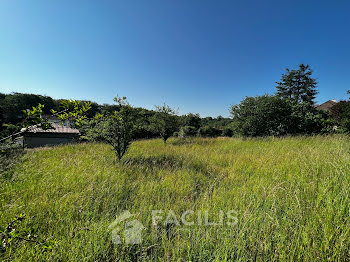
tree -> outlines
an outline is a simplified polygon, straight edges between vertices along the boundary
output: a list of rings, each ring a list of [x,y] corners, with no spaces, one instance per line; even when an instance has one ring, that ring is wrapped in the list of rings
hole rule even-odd
[[[182,119],[183,117],[182,125],[185,126],[191,126],[195,128],[197,131],[200,128],[201,124],[201,119],[199,115],[200,114],[196,114],[190,113],[188,114],[183,116]]]
[[[0,94],[0,102],[3,112],[3,119],[4,123],[11,124],[16,124],[20,123],[23,119],[22,111],[30,108],[35,107],[39,104],[46,105],[43,109],[43,114],[50,114],[50,109],[58,110],[58,103],[50,97],[32,94],[13,93],[11,94]]]
[[[118,112],[117,110],[112,113],[104,114],[97,114],[94,119],[89,123],[91,128],[87,132],[86,137],[90,140],[101,141],[111,145],[118,159],[121,160],[131,144],[133,135],[135,118],[134,120],[133,108],[129,104],[126,99],[126,97],[121,98],[117,97],[113,100],[118,103]]]
[[[350,100],[342,100],[340,101],[330,108],[330,112],[329,113],[331,117],[336,123],[337,126],[340,127],[340,131],[348,133],[350,133]],[[350,90],[348,90],[346,94],[350,94]]]
[[[166,104],[164,104],[160,106],[155,106],[156,110],[156,112],[152,119],[153,126],[157,131],[163,140],[164,143],[166,143],[167,139],[173,135],[177,130],[178,129],[178,125],[177,112]]]
[[[289,134],[293,122],[291,118],[292,112],[292,106],[288,101],[276,96],[266,95],[253,97],[246,97],[240,104],[233,106],[230,111],[233,121],[234,132],[246,136],[258,136],[281,135]]]
[[[290,134],[312,134],[319,133],[325,128],[326,122],[326,116],[322,113],[313,108],[306,111],[304,109],[304,103],[298,104],[293,103],[288,99],[284,99],[278,96],[264,95],[263,96],[251,97],[247,97],[238,105],[232,106],[230,112],[233,119],[232,127],[235,134],[239,134],[245,136],[268,136],[273,135],[278,136]]]
[[[315,79],[311,77],[313,71],[311,70],[309,65],[300,64],[299,69],[295,70],[286,69],[286,74],[283,74],[280,82],[276,82],[277,94],[281,98],[289,100],[296,104],[300,104],[303,103],[308,106],[314,105],[314,99],[318,92],[316,88],[317,83]]]

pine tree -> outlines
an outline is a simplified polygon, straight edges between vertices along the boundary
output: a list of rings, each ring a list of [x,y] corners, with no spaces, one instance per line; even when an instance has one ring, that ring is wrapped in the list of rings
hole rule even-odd
[[[286,74],[283,74],[280,82],[276,82],[277,86],[276,85],[277,91],[277,95],[284,99],[288,99],[297,104],[307,104],[312,105],[314,104],[314,100],[318,92],[316,88],[317,83],[315,79],[311,77],[313,71],[311,70],[309,65],[300,64],[299,69],[295,70],[286,69]]]

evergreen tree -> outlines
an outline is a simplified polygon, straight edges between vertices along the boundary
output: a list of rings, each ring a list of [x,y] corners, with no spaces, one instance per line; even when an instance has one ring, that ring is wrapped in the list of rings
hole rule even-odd
[[[312,71],[309,65],[300,64],[299,69],[295,70],[286,69],[286,74],[283,74],[280,82],[276,82],[277,94],[280,98],[287,99],[296,104],[304,104],[313,105],[315,97],[318,92],[316,88],[317,83],[315,79],[311,77]]]

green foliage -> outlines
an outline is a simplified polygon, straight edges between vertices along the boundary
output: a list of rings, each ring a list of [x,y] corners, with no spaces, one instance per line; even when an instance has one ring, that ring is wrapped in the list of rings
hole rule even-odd
[[[132,141],[134,129],[134,123],[135,121],[132,107],[128,103],[125,97],[122,98],[116,97],[115,100],[118,104],[119,111],[115,111],[111,114],[106,115],[98,114],[95,117],[90,123],[90,128],[87,132],[85,137],[90,140],[101,141],[111,145],[118,159],[121,160],[124,155],[127,151]]]
[[[220,129],[222,129],[226,127],[231,125],[232,123],[232,119],[230,118],[225,118],[221,116],[216,117],[218,118],[206,117],[201,119],[201,126],[211,126]]]
[[[57,245],[57,241],[54,239],[47,240],[43,240],[38,237],[38,229],[35,227],[23,226],[23,222],[26,218],[25,214],[22,213],[17,216],[3,228],[1,226],[0,231],[1,240],[0,253],[1,255],[10,258],[13,252],[16,252],[16,248],[17,248],[24,242],[32,243],[40,248],[42,252],[52,251],[55,245]]]
[[[151,121],[153,125],[153,128],[158,132],[164,143],[166,143],[167,139],[171,137],[178,129],[178,125],[177,112],[166,104],[164,104],[160,106],[156,106],[156,112],[154,116],[152,117]]]
[[[231,127],[225,127],[222,131],[222,136],[231,137],[234,135],[233,128]]]
[[[59,112],[55,111],[57,110],[51,109],[51,111],[52,115],[57,116],[59,120],[63,121],[61,122],[67,121],[71,121],[75,127],[81,127],[87,118],[87,114],[90,109],[91,109],[92,105],[92,103],[88,101],[87,102],[83,102],[75,100],[62,100],[60,104],[60,108],[63,110]]]
[[[277,87],[277,95],[283,99],[287,99],[291,101],[296,104],[305,103],[308,105],[313,105],[316,94],[318,93],[316,87],[317,83],[315,79],[311,77],[312,71],[309,65],[300,64],[299,69],[295,70],[286,69],[286,74],[283,74],[280,82],[276,82],[277,84],[276,89]]]
[[[336,121],[336,125],[339,129],[340,132],[349,133],[350,133],[350,100],[346,101],[342,100],[344,101],[340,101],[336,104],[330,109],[330,116]]]
[[[201,127],[198,131],[198,135],[202,137],[217,137],[221,135],[222,134],[222,130],[216,128],[211,126],[203,126],[205,127]]]
[[[39,103],[37,106],[33,106],[32,109],[30,109],[22,110],[22,111],[24,115],[24,119],[22,123],[22,126],[25,128],[33,126],[39,126],[44,130],[46,130],[52,128],[52,126],[48,120],[42,117],[44,105],[43,105]]]
[[[39,103],[37,106],[32,106],[32,109],[21,110],[24,116],[21,125],[24,128],[19,132],[15,132],[8,136],[1,139],[0,141],[0,145],[2,148],[6,147],[5,143],[12,143],[15,137],[20,134],[29,130],[34,127],[39,127],[44,130],[52,128],[51,122],[49,121],[47,117],[43,117],[43,113],[44,105]],[[51,108],[51,113],[59,118],[62,122],[69,120],[74,126],[78,127],[85,123],[86,115],[87,111],[91,108],[91,102],[86,102],[82,103],[78,101],[70,100],[62,100],[61,105],[64,110],[60,112],[58,112]],[[9,127],[6,123],[2,125]],[[2,135],[3,135],[7,132],[3,132]]]
[[[291,104],[287,101],[276,96],[264,95],[263,96],[251,97],[247,97],[238,105],[232,106],[230,112],[234,122],[235,133],[245,136],[256,136],[285,135],[290,133],[290,129],[293,124],[293,120],[290,118],[293,112]]]
[[[182,128],[181,126],[180,132],[179,130],[178,136],[183,138],[188,137],[192,137],[197,135],[197,129],[195,127],[191,126],[183,126]]]
[[[17,124],[23,121],[23,116],[22,111],[36,106],[39,104],[45,105],[45,108],[42,108],[44,114],[49,114],[51,109],[58,109],[58,103],[50,97],[32,94],[13,93],[11,94],[0,94],[0,123]]]
[[[342,126],[340,126],[344,132],[349,134],[350,132],[350,118],[346,119],[345,119],[339,124]]]
[[[6,249],[12,248],[10,247],[15,244],[16,240],[22,240],[24,235],[22,231],[17,230],[20,223],[25,219],[25,215],[23,214],[19,214],[21,215],[16,216],[14,220],[8,223],[6,227],[5,228],[1,228],[1,245],[0,250],[2,253],[6,251]],[[33,238],[35,238],[35,235],[30,235],[32,236],[28,238],[28,241],[33,241]]]
[[[310,106],[309,102],[302,102],[296,103],[292,100],[283,98],[280,96],[262,95],[264,96],[251,97],[247,97],[238,105],[232,106],[230,112],[234,122],[232,126],[234,130],[234,133],[246,136],[281,136],[291,134],[317,134],[322,133],[329,129],[329,120],[327,123],[327,114],[316,110],[313,106]]]
[[[17,125],[11,124],[3,124],[2,126],[2,130],[4,131],[0,132],[0,139],[3,138],[7,137],[11,135],[20,131],[21,127]]]
[[[292,112],[291,116],[289,116],[292,122],[292,125],[289,133],[294,134],[319,134],[326,127],[327,121],[326,123],[327,116],[324,112],[315,110],[317,109],[307,106],[307,103],[301,103],[299,104],[292,104]]]
[[[31,125],[40,125],[41,128],[48,129],[51,127],[46,117],[54,112],[63,122],[68,120],[76,127],[81,127],[82,123],[86,117],[91,117],[100,109],[98,104],[85,101],[61,100],[55,100],[50,97],[31,94],[23,94],[19,93],[5,94],[0,93],[0,137],[5,137],[14,134],[12,126],[17,126],[17,131],[23,126],[27,127]]]
[[[182,126],[191,126],[197,128],[195,129],[199,129],[201,125],[201,119],[199,115],[200,114],[194,114],[190,113],[190,114],[185,115],[181,117]]]

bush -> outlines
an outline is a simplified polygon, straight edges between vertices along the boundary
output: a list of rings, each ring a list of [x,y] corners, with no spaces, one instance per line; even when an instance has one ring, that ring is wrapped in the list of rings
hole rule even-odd
[[[133,134],[132,139],[149,139],[154,138],[160,135],[153,130],[152,130],[146,126],[142,126],[140,127],[135,127]]]
[[[226,127],[225,127],[222,132],[222,136],[231,137],[233,136],[233,132],[232,128]]]
[[[201,119],[199,115],[200,114],[194,114],[190,113],[190,114],[182,116],[181,118],[182,126],[190,126],[194,127],[198,130],[200,128],[201,124]]]
[[[342,132],[346,133],[350,133],[350,101],[339,101],[338,103],[333,106],[330,110],[330,115],[337,123],[337,125],[341,131]]]
[[[234,132],[245,136],[259,136],[284,135],[290,132],[291,126],[293,123],[291,116],[293,111],[291,104],[287,101],[275,96],[263,95],[264,96],[251,97],[247,97],[238,105],[233,106],[230,112],[234,121],[233,125],[235,129]]]
[[[219,129],[214,127],[208,126],[203,126],[205,127],[201,127],[198,132],[199,136],[204,137],[216,137],[221,135],[222,131]]]
[[[264,96],[248,97],[239,104],[231,108],[231,114],[234,121],[232,125],[235,133],[245,136],[280,136],[290,134],[312,134],[319,133],[323,130],[325,130],[326,121],[327,117],[325,113],[317,111],[312,105],[305,103],[296,104],[292,101],[269,95],[262,95]]]
[[[21,127],[17,126],[18,125],[8,124],[3,124],[1,128],[0,126],[0,130],[3,130],[0,133],[0,138],[4,138],[9,136],[15,133],[20,131]]]
[[[195,127],[191,126],[185,126],[181,128],[179,134],[180,137],[187,137],[196,136],[197,132],[197,129]]]
[[[292,119],[294,124],[292,127],[293,127],[291,131],[294,133],[305,134],[316,134],[321,133],[321,131],[325,128],[326,124],[326,117],[323,112],[318,112],[318,111],[314,109],[310,109],[306,112],[301,108],[297,106],[294,106],[293,109]]]

